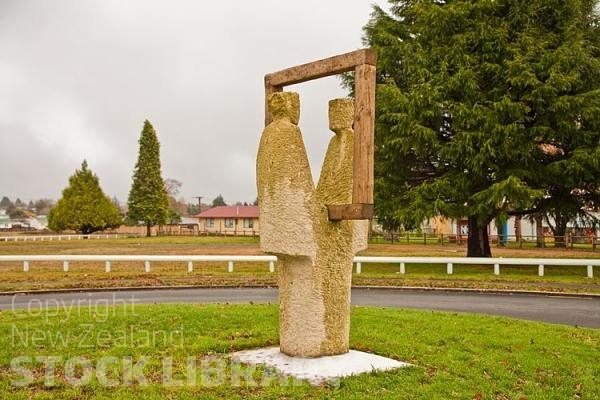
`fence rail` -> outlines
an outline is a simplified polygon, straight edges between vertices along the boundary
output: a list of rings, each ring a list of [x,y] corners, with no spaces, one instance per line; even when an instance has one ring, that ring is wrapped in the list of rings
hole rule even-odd
[[[464,257],[391,257],[379,256],[375,257],[365,256],[358,256],[353,259],[356,264],[356,273],[360,274],[362,271],[362,264],[371,263],[384,263],[399,264],[399,271],[402,275],[406,273],[406,264],[446,264],[447,270],[447,274],[453,274],[453,268],[455,264],[480,265],[489,265],[494,267],[494,275],[500,275],[500,265],[519,265],[523,266],[538,265],[538,276],[544,276],[545,266],[587,266],[587,278],[593,278],[593,270],[594,266],[600,266],[600,259],[559,259],[555,258],[551,259],[545,258],[478,258],[474,257],[470,258]]]
[[[109,233],[107,234],[79,234],[57,235],[20,235],[0,236],[0,242],[7,242],[11,241],[15,242],[22,241],[66,241],[75,240],[98,239],[115,239],[141,236],[138,234],[113,234]]]
[[[70,262],[84,261],[91,262],[104,262],[105,272],[111,272],[111,262],[138,262],[143,263],[145,272],[151,272],[151,262],[186,262],[188,272],[193,272],[193,262],[226,262],[228,272],[234,272],[234,262],[249,262],[268,263],[270,273],[275,271],[276,256],[265,255],[259,256],[213,255],[190,255],[186,256],[162,255],[0,255],[0,262],[23,262],[23,271],[29,272],[31,262],[62,262],[64,272],[69,272]],[[600,266],[600,259],[512,258],[477,258],[455,257],[397,257],[375,256],[356,256],[354,260],[357,275],[362,273],[362,264],[374,263],[385,264],[399,264],[399,274],[406,274],[406,264],[446,264],[446,274],[453,274],[455,265],[492,265],[495,276],[500,274],[500,266],[505,265],[538,266],[538,276],[544,276],[546,266],[587,266],[587,278],[594,278],[594,267]]]
[[[267,255],[263,256],[210,255],[196,255],[182,256],[160,255],[0,255],[0,262],[23,262],[23,271],[28,272],[30,268],[30,263],[35,261],[40,262],[54,261],[63,263],[63,272],[69,272],[69,262],[85,261],[90,262],[104,262],[105,268],[105,272],[111,272],[111,262],[143,262],[145,272],[151,272],[151,262],[187,262],[187,266],[188,272],[193,272],[193,262],[227,262],[228,268],[228,272],[234,272],[234,262],[269,262],[269,272],[274,272],[276,257]]]
[[[596,251],[600,242],[600,238],[592,235],[581,235],[569,234],[565,236],[557,236],[547,235],[540,237],[529,235],[507,235],[503,236],[493,235],[488,236],[490,244],[500,247],[516,247],[520,248],[527,247],[577,249],[589,249]],[[427,245],[437,244],[440,245],[460,245],[467,244],[468,239],[468,235],[460,234],[411,233],[413,232],[398,233],[394,232],[380,233],[372,232],[370,236],[371,242],[376,243],[420,244]]]

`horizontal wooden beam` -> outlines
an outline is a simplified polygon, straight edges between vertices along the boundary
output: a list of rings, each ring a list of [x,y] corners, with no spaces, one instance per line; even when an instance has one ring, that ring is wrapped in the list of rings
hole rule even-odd
[[[328,217],[330,221],[352,220],[373,219],[374,208],[373,204],[346,204],[344,205],[328,205]]]
[[[300,83],[328,76],[336,75],[353,70],[357,66],[366,64],[375,66],[377,59],[376,51],[372,49],[363,49],[351,52],[316,61],[304,64],[265,75],[265,86],[281,87]]]

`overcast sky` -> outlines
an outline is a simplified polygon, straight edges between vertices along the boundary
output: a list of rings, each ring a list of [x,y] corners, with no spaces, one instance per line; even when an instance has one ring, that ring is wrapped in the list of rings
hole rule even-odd
[[[385,3],[371,0],[259,0],[253,1],[151,0],[0,0],[0,195],[25,200],[44,198],[58,199],[68,180],[84,159],[98,176],[105,193],[126,203],[138,150],[138,141],[144,119],[149,119],[155,128],[160,142],[163,179],[172,178],[182,182],[181,196],[190,201],[199,194],[208,202],[221,193],[228,202],[255,200],[255,159],[264,118],[263,99],[263,78],[266,73],[361,48],[362,27],[368,22],[373,3]],[[318,174],[330,134],[327,125],[327,100],[347,96],[336,77],[287,87],[301,95],[301,125],[314,174]]]

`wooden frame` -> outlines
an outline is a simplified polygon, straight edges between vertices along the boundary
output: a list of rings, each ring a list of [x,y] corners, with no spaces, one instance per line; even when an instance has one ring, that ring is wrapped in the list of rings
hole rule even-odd
[[[354,139],[353,170],[353,187],[352,204],[342,205],[328,205],[329,220],[369,219],[373,218],[374,152],[374,128],[376,69],[377,53],[372,49],[362,49],[356,51],[293,67],[265,75],[265,125],[271,122],[271,117],[266,104],[266,100],[269,94],[282,91],[285,86],[296,84],[329,76],[336,75],[354,70],[355,74],[355,94]]]

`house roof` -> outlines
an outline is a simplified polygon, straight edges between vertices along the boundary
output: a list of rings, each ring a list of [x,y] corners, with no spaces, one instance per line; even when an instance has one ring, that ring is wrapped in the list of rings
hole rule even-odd
[[[259,214],[259,207],[251,205],[252,206],[222,206],[214,207],[195,216],[198,218],[258,218]]]

